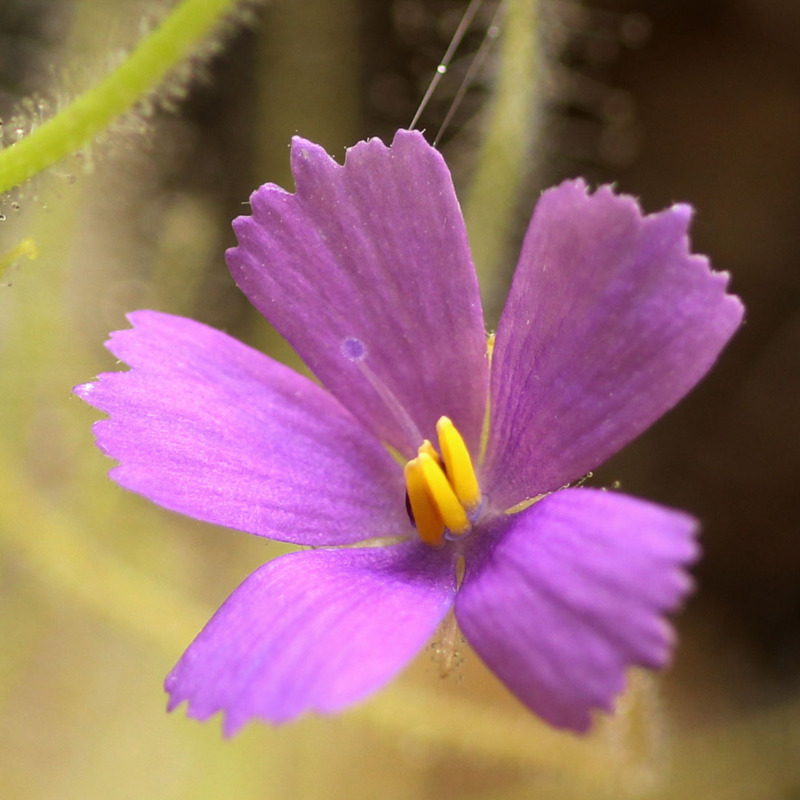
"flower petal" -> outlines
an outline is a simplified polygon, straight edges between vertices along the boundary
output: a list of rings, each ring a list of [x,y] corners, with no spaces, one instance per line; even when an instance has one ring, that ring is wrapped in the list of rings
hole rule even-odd
[[[188,319],[150,311],[139,311],[128,316],[134,328],[113,333],[107,347],[132,367],[131,371],[102,374],[98,381],[75,388],[76,394],[111,417],[94,424],[98,447],[121,464],[109,473],[121,486],[141,494],[167,508],[206,521],[283,541],[305,544],[344,544],[378,536],[409,535],[412,531],[405,511],[402,469],[329,393],[291,370],[218,331]]]
[[[170,711],[186,699],[190,716],[203,720],[220,711],[225,712],[224,730],[229,736],[254,717],[277,723],[289,720],[306,711],[337,712],[383,686],[421,649],[452,604],[455,587],[455,570],[443,554],[417,542],[382,548],[305,551],[281,557],[258,569],[234,592],[190,646],[166,680]]]
[[[292,167],[298,191],[294,195],[268,183],[251,196],[253,215],[233,221],[240,245],[227,253],[233,278],[258,309],[292,345],[326,387],[380,439],[412,458],[423,438],[434,439],[437,418],[449,415],[475,453],[479,442],[488,382],[485,333],[477,281],[469,250],[464,223],[447,167],[439,153],[417,132],[399,131],[389,149],[378,138],[363,142],[348,150],[345,166],[337,165],[319,146],[295,137],[292,148]]]
[[[661,615],[676,608],[692,586],[682,568],[696,559],[695,523],[689,516],[615,493],[585,489],[567,489],[549,496],[508,521],[506,529],[473,558],[467,557],[466,572],[456,603],[456,615],[465,636],[486,663],[521,701],[552,725],[584,732],[591,724],[591,708],[611,709],[613,697],[623,689],[625,667],[636,664],[659,669],[668,659],[673,634]]]
[[[530,224],[508,301],[499,324],[493,362],[490,443],[485,466],[487,488],[500,507],[509,507],[528,497],[557,489],[589,472],[649,426],[684,396],[705,374],[741,321],[743,310],[738,298],[726,294],[727,274],[711,272],[705,257],[689,254],[687,230],[693,210],[678,204],[659,214],[643,216],[634,198],[615,195],[607,185],[590,196],[583,181],[572,181],[543,193]]]

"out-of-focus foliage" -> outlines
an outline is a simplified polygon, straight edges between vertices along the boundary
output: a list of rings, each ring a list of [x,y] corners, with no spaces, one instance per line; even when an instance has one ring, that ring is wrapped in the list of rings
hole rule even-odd
[[[223,266],[230,222],[257,183],[270,180],[289,185],[287,140],[297,130],[338,154],[357,139],[405,125],[464,7],[455,0],[276,0],[247,22],[214,59],[184,61],[168,96],[187,95],[173,110],[157,110],[165,96],[148,92],[136,112],[4,199],[0,242],[0,795],[18,800],[148,798],[582,798],[784,798],[800,788],[800,684],[796,662],[800,608],[800,547],[784,496],[797,475],[796,398],[797,288],[797,182],[800,99],[796,43],[780,22],[795,13],[792,3],[731,0],[723,22],[710,3],[625,2],[585,5],[554,0],[509,0],[513,30],[503,34],[443,146],[469,202],[471,231],[490,297],[502,293],[520,226],[542,181],[580,172],[620,182],[653,209],[679,198],[699,205],[698,244],[730,270],[751,311],[751,323],[715,375],[683,407],[605,470],[602,480],[703,515],[708,533],[700,596],[683,618],[676,667],[662,679],[635,673],[617,714],[584,739],[550,730],[514,702],[465,647],[461,666],[441,680],[430,649],[389,689],[340,717],[307,719],[278,729],[252,725],[233,741],[222,741],[216,721],[204,725],[164,712],[163,677],[218,604],[251,569],[284,551],[281,546],[180,518],[118,489],[105,477],[110,464],[92,445],[93,411],[71,396],[72,386],[116,365],[100,344],[130,310],[146,307],[199,317],[291,360],[291,354],[241,298]],[[64,107],[120,64],[174,7],[154,2],[6,0],[0,11],[0,99],[6,145]],[[525,163],[505,173],[491,163],[504,130]],[[450,72],[462,73],[495,9],[488,1],[464,56]],[[615,50],[641,41],[652,26],[652,43],[617,59]],[[703,66],[711,47],[725,66],[713,73]],[[430,127],[444,115],[433,106]]]

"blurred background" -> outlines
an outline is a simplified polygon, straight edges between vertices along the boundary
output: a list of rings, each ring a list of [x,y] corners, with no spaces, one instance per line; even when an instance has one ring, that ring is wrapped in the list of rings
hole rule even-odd
[[[276,0],[242,9],[171,80],[87,146],[4,197],[0,227],[0,797],[24,800],[85,798],[554,798],[613,797],[773,799],[800,798],[800,532],[797,496],[800,429],[800,4],[795,0],[513,0],[483,3],[419,125],[435,136],[475,58],[481,63],[439,145],[455,174],[493,326],[502,305],[518,246],[539,190],[568,176],[615,183],[653,212],[679,199],[695,205],[694,246],[727,272],[748,309],[746,323],[709,377],[689,398],[591,479],[694,513],[703,520],[704,559],[696,571],[698,591],[677,621],[680,643],[674,664],[663,677],[634,673],[617,717],[600,720],[590,737],[577,737],[548,730],[515,702],[464,645],[460,668],[442,681],[428,651],[390,688],[340,717],[307,719],[276,729],[254,723],[232,741],[222,740],[218,719],[204,725],[164,711],[163,677],[217,606],[252,569],[283,551],[281,546],[179,517],[118,489],[105,477],[110,464],[94,447],[89,425],[98,415],[71,395],[71,387],[116,366],[101,344],[132,309],[153,308],[199,318],[291,362],[292,355],[238,292],[225,268],[223,252],[235,242],[229,226],[256,185],[270,180],[291,188],[287,143],[295,132],[321,143],[338,158],[357,140],[407,126],[467,6],[460,0]],[[0,115],[5,146],[24,136],[110,72],[173,7],[167,2],[98,0],[5,0],[0,6]]]

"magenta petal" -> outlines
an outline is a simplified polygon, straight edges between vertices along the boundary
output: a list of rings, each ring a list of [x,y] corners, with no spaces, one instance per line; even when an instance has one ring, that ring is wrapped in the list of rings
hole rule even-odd
[[[188,700],[188,715],[203,720],[220,710],[225,713],[224,730],[229,736],[254,717],[277,723],[287,721],[306,711],[333,713],[365,697],[387,683],[421,649],[452,604],[456,577],[451,563],[439,553],[417,542],[384,548],[305,551],[278,558],[257,570],[233,593],[191,645],[166,680],[170,710]]]
[[[692,212],[687,205],[676,205],[659,214],[643,216],[635,200],[603,187],[590,196],[583,181],[572,181],[543,193],[527,233],[513,284],[498,330],[492,370],[491,433],[485,468],[487,488],[496,505],[508,507],[543,492],[552,491],[589,472],[649,426],[676,403],[705,375],[742,319],[743,308],[737,298],[726,294],[727,274],[711,272],[706,258],[689,253],[687,231]]]
[[[590,709],[610,709],[614,696],[624,688],[624,669],[631,665],[663,667],[669,655],[673,635],[662,614],[676,608],[692,586],[683,568],[696,558],[695,521],[686,515],[626,496],[598,490],[567,489],[547,497],[508,521],[509,528],[473,558],[467,558],[467,571],[456,601],[456,617],[470,644],[517,697],[550,724],[583,732],[591,725]]]
[[[380,536],[411,534],[405,510],[402,471],[379,443],[372,438],[333,397],[304,377],[218,331],[188,319],[150,311],[139,311],[128,316],[134,328],[113,333],[107,347],[133,368],[129,371],[102,374],[98,381],[75,388],[76,394],[111,417],[94,425],[99,448],[121,463],[109,473],[121,486],[141,494],[167,508],[199,519],[279,540],[303,544],[343,544]]]
[[[265,317],[283,334],[327,388],[377,437],[411,458],[423,437],[434,438],[437,418],[448,414],[477,452],[487,390],[486,341],[477,281],[471,260],[464,223],[447,167],[439,153],[418,132],[398,131],[390,148],[375,138],[348,149],[345,166],[338,165],[318,146],[297,137],[292,144],[292,164],[297,190],[294,195],[268,183],[251,195],[253,217],[240,217],[233,223],[240,245],[227,253],[233,278]]]

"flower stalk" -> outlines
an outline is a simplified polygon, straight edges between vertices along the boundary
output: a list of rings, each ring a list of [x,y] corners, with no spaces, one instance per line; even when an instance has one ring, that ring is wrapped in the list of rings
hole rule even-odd
[[[542,81],[540,38],[540,0],[507,0],[502,27],[496,83],[487,105],[485,125],[474,174],[464,209],[473,257],[481,283],[485,286],[491,284],[491,277],[498,264],[512,264],[510,233],[521,190],[527,177],[527,172],[519,166],[528,164],[534,138],[540,123],[538,112],[541,105]]]
[[[100,83],[82,94],[73,102],[29,135],[0,152],[0,194],[25,182],[43,170],[83,147],[105,130],[113,121],[128,111],[158,87],[170,71],[192,52],[208,35],[240,2],[236,0],[183,0],[158,28],[146,36],[126,60]]]

